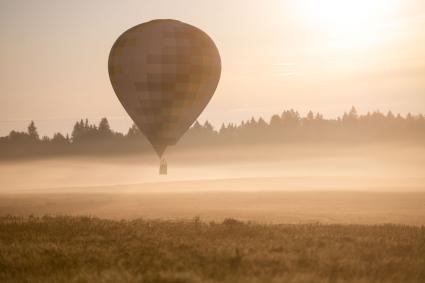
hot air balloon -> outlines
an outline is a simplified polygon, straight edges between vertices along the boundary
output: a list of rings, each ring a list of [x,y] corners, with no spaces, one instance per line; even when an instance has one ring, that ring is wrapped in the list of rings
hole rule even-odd
[[[221,72],[221,62],[218,50],[211,38],[203,31],[195,27],[177,20],[162,19],[148,22],[132,27],[119,36],[110,51],[108,66],[110,81],[119,100],[133,121],[150,142],[161,160],[162,165],[165,161],[162,157],[167,147],[176,143],[194,122],[206,106],[213,95],[218,84]]]

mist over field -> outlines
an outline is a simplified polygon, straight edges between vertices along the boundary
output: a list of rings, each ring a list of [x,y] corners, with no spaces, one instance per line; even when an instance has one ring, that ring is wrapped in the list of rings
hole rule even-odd
[[[305,143],[301,144],[226,146],[221,147],[188,149],[171,147],[167,154],[169,173],[166,177],[158,174],[158,158],[152,154],[135,154],[103,157],[81,156],[4,161],[0,163],[0,214],[27,215],[31,214],[88,215],[113,219],[132,218],[191,219],[196,216],[204,220],[222,220],[229,217],[241,220],[249,220],[265,223],[359,223],[363,224],[394,223],[421,225],[425,224],[425,149],[422,145],[405,143],[388,143],[339,145]]]

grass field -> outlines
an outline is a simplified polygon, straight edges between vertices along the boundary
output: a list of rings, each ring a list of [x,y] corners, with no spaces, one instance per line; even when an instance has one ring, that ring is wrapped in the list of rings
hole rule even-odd
[[[0,218],[0,282],[173,282],[177,283],[192,282],[425,282],[425,227],[396,225],[350,225],[286,224],[264,225],[227,219],[219,223],[211,222],[207,223],[197,219],[189,221],[138,220],[117,221],[83,217],[35,217],[23,218],[9,216]]]
[[[425,147],[403,145],[376,145],[336,147],[299,145],[291,147],[257,147],[171,152],[167,155],[169,163],[169,176],[158,176],[158,161],[155,156],[77,157],[25,160],[0,161],[0,282],[146,282],[150,283],[221,282],[230,283],[343,282],[425,282]]]

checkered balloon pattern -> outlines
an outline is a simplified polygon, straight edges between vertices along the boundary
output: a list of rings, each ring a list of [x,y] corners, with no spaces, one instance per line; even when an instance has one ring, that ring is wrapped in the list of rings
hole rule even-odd
[[[218,50],[214,43],[206,33],[195,27],[176,20],[156,20],[138,25],[124,32],[115,42],[110,53],[108,65],[110,79],[115,93],[129,115],[141,131],[152,144],[160,157],[168,145],[174,145],[197,118],[209,102],[218,84],[221,71],[221,63]]]

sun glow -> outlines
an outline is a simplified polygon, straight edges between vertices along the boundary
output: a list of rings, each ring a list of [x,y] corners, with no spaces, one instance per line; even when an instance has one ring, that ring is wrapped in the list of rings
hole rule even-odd
[[[307,0],[298,2],[303,6],[299,7],[304,11],[312,25],[325,35],[326,44],[331,48],[352,50],[350,49],[366,48],[376,43],[382,42],[387,37],[386,32],[390,25],[388,18],[389,14],[395,9],[396,0]]]

